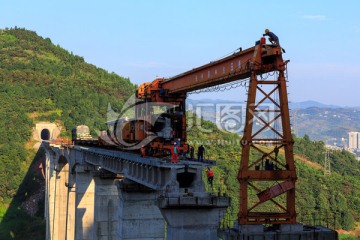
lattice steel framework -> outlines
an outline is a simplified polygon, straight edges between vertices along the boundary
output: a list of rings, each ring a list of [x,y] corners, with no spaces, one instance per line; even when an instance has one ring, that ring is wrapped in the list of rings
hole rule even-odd
[[[240,207],[238,215],[239,224],[267,224],[296,223],[295,198],[295,183],[297,178],[295,168],[293,152],[293,140],[291,132],[287,93],[286,80],[284,70],[275,71],[273,77],[278,79],[263,79],[259,80],[257,75],[254,71],[251,76],[249,85],[244,133],[241,143],[242,147],[242,154],[238,179],[240,183]],[[252,196],[256,191],[257,199]]]

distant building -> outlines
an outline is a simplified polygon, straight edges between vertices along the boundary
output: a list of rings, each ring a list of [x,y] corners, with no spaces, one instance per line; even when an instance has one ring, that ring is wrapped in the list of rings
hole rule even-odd
[[[360,133],[358,132],[349,132],[349,149],[359,149],[360,147]]]

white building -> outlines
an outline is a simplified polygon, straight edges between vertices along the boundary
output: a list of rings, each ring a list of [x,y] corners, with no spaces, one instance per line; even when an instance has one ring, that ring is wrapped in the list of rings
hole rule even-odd
[[[349,149],[359,149],[360,147],[360,133],[358,132],[349,132]]]

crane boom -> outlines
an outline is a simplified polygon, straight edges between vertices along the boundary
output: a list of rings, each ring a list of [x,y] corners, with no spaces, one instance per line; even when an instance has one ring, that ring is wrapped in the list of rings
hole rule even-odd
[[[241,50],[229,56],[186,72],[162,81],[162,88],[167,89],[169,93],[186,92],[194,91],[208,87],[215,86],[237,80],[241,79],[250,78],[251,72],[256,71],[259,73],[264,73],[280,69],[282,67],[278,64],[282,62],[280,46],[262,44],[262,45],[259,44],[254,47],[252,47],[243,51]]]
[[[185,93],[213,86],[215,86],[242,79],[249,78],[252,72],[259,74],[270,72],[277,70],[284,70],[285,66],[282,57],[281,47],[276,45],[259,44],[243,51],[239,51],[229,56],[183,73],[167,79],[157,79],[150,83],[146,83],[140,86],[137,92],[139,97],[145,97],[142,93],[149,96],[151,91],[163,89],[167,94]]]

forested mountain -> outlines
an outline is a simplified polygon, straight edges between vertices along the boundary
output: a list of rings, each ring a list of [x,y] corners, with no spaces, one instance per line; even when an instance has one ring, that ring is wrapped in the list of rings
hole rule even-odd
[[[44,239],[45,226],[41,209],[34,216],[30,216],[23,211],[22,202],[34,194],[43,182],[42,175],[33,173],[32,169],[38,169],[37,164],[43,152],[33,149],[34,143],[31,138],[31,130],[39,120],[55,122],[63,126],[62,137],[69,137],[71,128],[76,125],[85,124],[92,129],[104,129],[107,107],[109,102],[115,111],[120,112],[123,103],[134,92],[135,87],[129,80],[85,62],[83,58],[70,53],[59,46],[52,44],[49,38],[44,39],[31,31],[16,28],[0,30],[0,171],[0,239]],[[309,137],[295,138],[296,164],[299,178],[297,184],[297,211],[301,220],[313,221],[320,212],[337,213],[336,228],[351,229],[360,217],[360,181],[357,177],[360,171],[359,164],[352,155],[344,151],[335,151],[331,153],[332,171],[331,175],[325,175],[322,168],[324,147],[324,143],[311,141]],[[232,204],[225,218],[233,220],[238,210],[238,183],[236,177],[240,160],[240,137],[236,134],[220,132],[211,121],[203,121],[203,129],[212,129],[211,133],[205,133],[194,127],[189,132],[189,142],[196,145],[201,143],[205,145],[207,156],[218,161],[215,168],[214,192],[231,196]]]
[[[29,239],[36,239],[40,227],[31,227],[29,223],[40,224],[44,231],[41,212],[38,220],[31,219],[22,213],[19,209],[20,202],[31,194],[29,185],[37,186],[42,177],[28,172],[30,164],[34,160],[36,151],[31,147],[35,144],[31,142],[31,131],[37,122],[42,121],[56,122],[62,126],[62,137],[70,136],[71,129],[76,125],[86,124],[92,129],[103,129],[106,118],[107,107],[109,102],[115,111],[119,111],[123,103],[134,91],[135,87],[129,80],[85,62],[83,58],[67,51],[59,46],[54,45],[49,38],[44,39],[34,32],[17,28],[0,30],[0,183],[0,239],[8,239],[1,234],[10,228],[17,240],[22,237]],[[9,205],[14,206],[8,211]],[[40,234],[39,239],[45,239]],[[23,181],[22,187],[18,188]],[[23,182],[25,175],[27,179]]]

